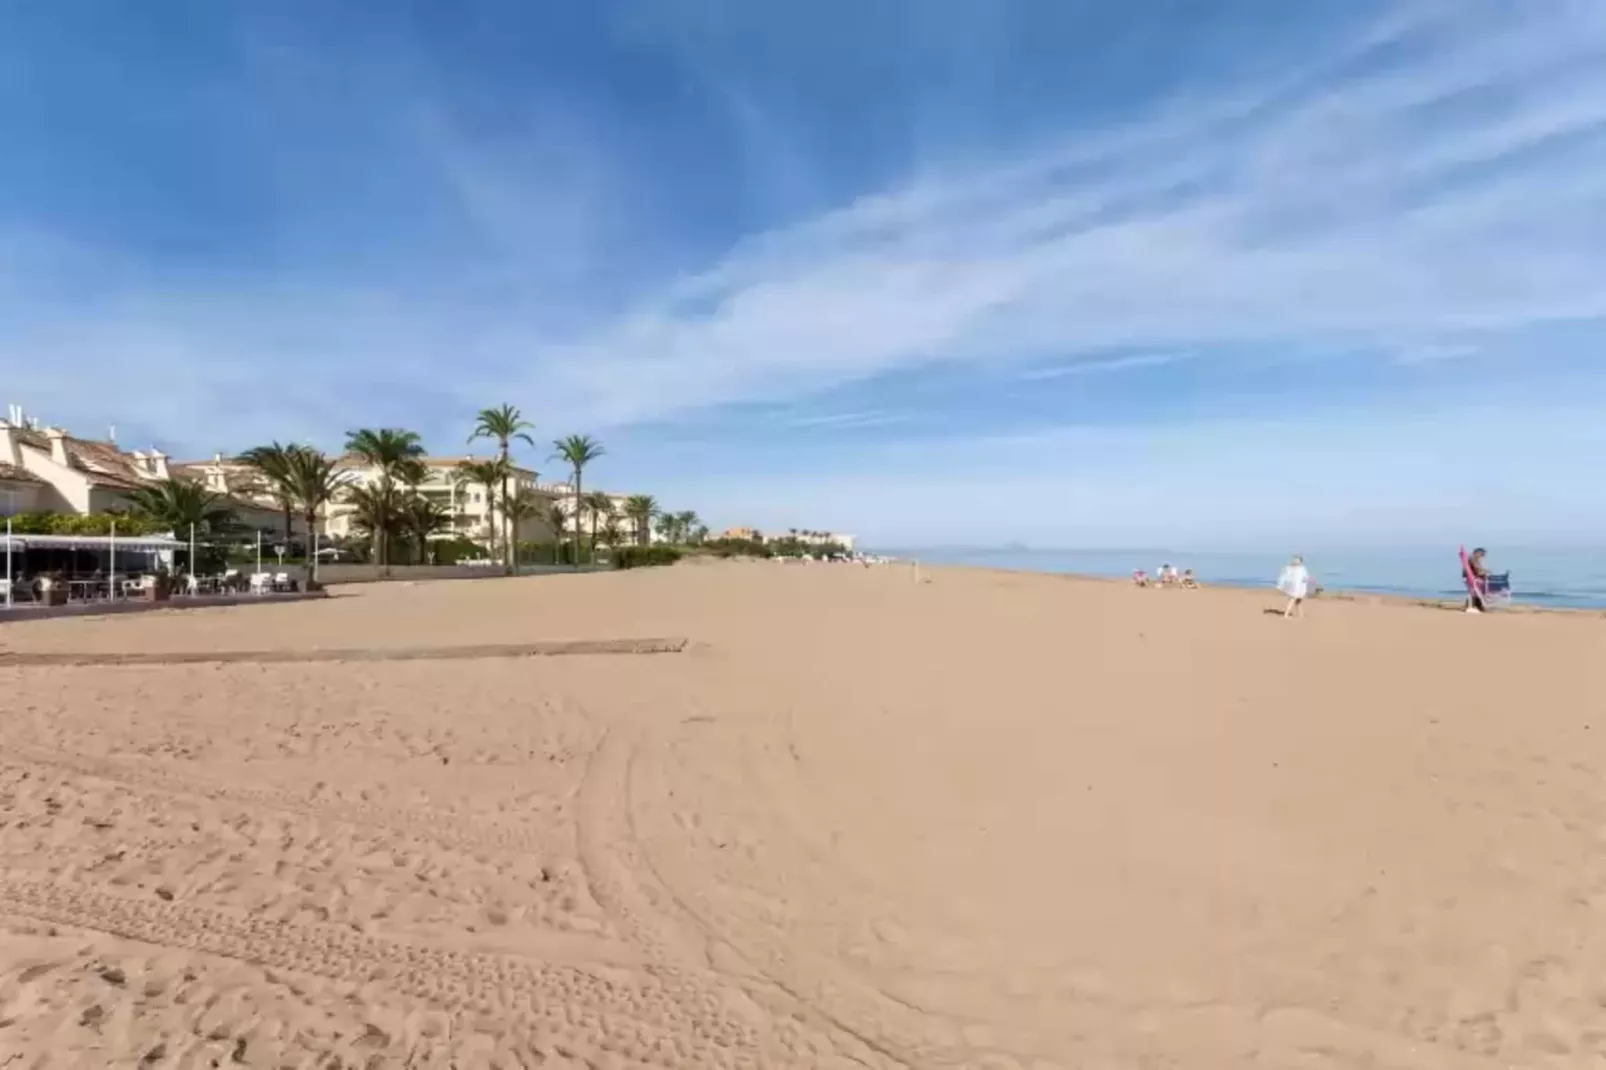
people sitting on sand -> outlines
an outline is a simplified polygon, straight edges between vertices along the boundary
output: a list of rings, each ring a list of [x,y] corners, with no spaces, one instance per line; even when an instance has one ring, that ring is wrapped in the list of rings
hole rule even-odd
[[[1182,571],[1180,582],[1181,587],[1185,589],[1198,589],[1198,584],[1194,576],[1194,572],[1190,567]]]
[[[1139,569],[1134,571],[1133,576],[1133,581],[1136,586],[1147,588],[1150,584],[1149,577],[1145,570]]]
[[[1160,586],[1170,586],[1178,582],[1178,574],[1176,569],[1170,563],[1166,563],[1161,566],[1158,575],[1158,582]]]

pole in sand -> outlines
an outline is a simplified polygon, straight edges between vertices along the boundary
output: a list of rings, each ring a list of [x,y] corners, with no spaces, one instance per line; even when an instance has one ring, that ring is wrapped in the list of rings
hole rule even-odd
[[[110,524],[108,597],[108,601],[114,601],[117,596],[116,547],[116,523],[114,519]]]
[[[262,533],[259,528],[257,532],[256,565],[256,571],[259,575],[262,571]]]
[[[189,528],[189,551],[188,572],[192,582],[190,586],[191,591],[199,590],[195,582],[197,576],[196,545],[196,532],[194,523],[190,523]]]
[[[12,607],[13,597],[12,536],[12,519],[8,516],[6,520],[6,527],[5,536],[6,540],[5,557],[5,604],[8,609]]]

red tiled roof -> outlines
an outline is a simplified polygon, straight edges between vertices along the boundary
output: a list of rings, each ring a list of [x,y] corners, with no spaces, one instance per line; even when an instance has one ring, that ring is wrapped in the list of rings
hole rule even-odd
[[[44,485],[45,481],[29,472],[24,468],[4,462],[0,462],[0,481],[38,485]]]
[[[124,489],[132,489],[148,485],[153,478],[137,466],[137,462],[114,444],[75,438],[67,435],[63,440],[69,467],[85,473],[92,485]],[[18,443],[47,454],[51,454],[51,440],[44,433],[25,428],[12,428]]]
[[[49,441],[43,433],[24,427],[13,426],[12,433],[17,441],[37,449],[49,450]]]
[[[70,465],[87,473],[92,484],[124,489],[131,489],[148,485],[154,477],[136,467],[135,460],[112,444],[68,437],[64,441]]]

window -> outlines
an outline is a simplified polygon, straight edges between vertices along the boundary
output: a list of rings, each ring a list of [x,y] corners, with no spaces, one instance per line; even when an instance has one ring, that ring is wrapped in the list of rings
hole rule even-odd
[[[23,512],[24,497],[22,492],[10,488],[0,487],[0,516],[8,517]]]

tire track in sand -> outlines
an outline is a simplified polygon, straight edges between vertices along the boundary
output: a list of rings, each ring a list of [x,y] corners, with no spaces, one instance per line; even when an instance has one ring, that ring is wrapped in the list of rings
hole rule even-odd
[[[760,1065],[754,1029],[726,1015],[715,998],[656,968],[587,970],[539,963],[518,957],[427,948],[334,926],[273,921],[180,902],[133,899],[74,884],[33,879],[0,873],[0,913],[104,933],[118,938],[243,962],[262,968],[306,974],[353,986],[376,985],[380,990],[449,1009],[506,1018],[507,1026],[558,1035],[643,1063],[672,1066],[752,1068]]]
[[[913,1067],[925,1064],[906,1048],[879,1038],[872,1022],[851,1025],[756,966],[712,931],[659,879],[640,847],[631,813],[630,780],[638,742],[634,727],[622,719],[611,726],[593,753],[580,789],[579,856],[592,896],[616,922],[629,942],[676,976],[683,965],[715,976],[719,982],[752,1000],[756,989],[769,1001],[780,1000],[788,1014],[767,1016],[774,1025],[773,1039],[799,1066],[818,1054],[825,1037],[833,1037],[832,1049],[839,1059],[863,1066]],[[676,934],[674,923],[655,909],[644,886],[653,886],[704,942],[701,950]],[[708,949],[714,943],[741,963],[745,977],[715,967]]]
[[[551,845],[526,826],[496,823],[495,819],[473,818],[438,810],[386,806],[340,800],[322,800],[284,789],[255,788],[185,776],[155,764],[140,764],[9,742],[0,754],[0,765],[24,768],[34,766],[60,770],[137,789],[186,796],[393,832],[463,850],[488,849],[498,851],[543,852]]]

